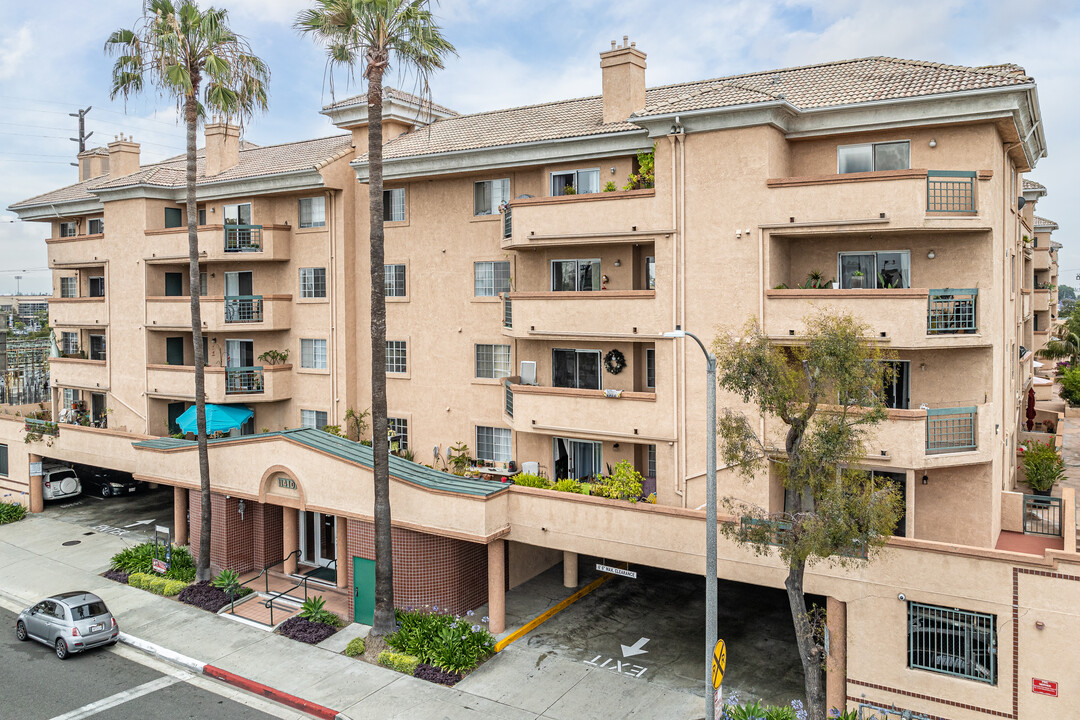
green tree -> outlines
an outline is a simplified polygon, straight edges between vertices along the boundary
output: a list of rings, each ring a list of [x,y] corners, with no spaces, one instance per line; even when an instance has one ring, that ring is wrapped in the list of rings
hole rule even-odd
[[[1061,318],[1059,324],[1054,333],[1054,339],[1049,340],[1045,346],[1037,352],[1038,357],[1053,360],[1059,360],[1068,359],[1074,366],[1080,358],[1080,309],[1075,305],[1069,314]]]
[[[1059,300],[1076,300],[1076,292],[1074,288],[1068,285],[1062,284],[1058,286]]]
[[[182,109],[186,131],[186,200],[190,282],[189,289],[193,342],[199,473],[201,489],[201,527],[197,579],[210,580],[210,531],[211,519],[210,486],[205,413],[205,385],[200,298],[196,192],[196,135],[199,122],[204,121],[208,113],[242,125],[257,111],[266,110],[268,103],[267,87],[270,73],[264,62],[251,52],[249,43],[229,27],[227,11],[211,7],[202,11],[194,0],[181,0],[176,5],[170,0],[146,0],[142,16],[132,29],[120,29],[111,34],[105,45],[106,52],[117,57],[112,72],[111,97],[137,95],[148,85],[164,96],[175,98],[178,109]]]
[[[869,329],[849,315],[825,311],[805,318],[805,343],[794,346],[775,345],[752,318],[738,334],[724,330],[711,346],[718,359],[718,385],[748,404],[753,415],[778,420],[781,435],[760,437],[746,413],[727,408],[718,420],[723,462],[737,468],[748,482],[772,471],[785,487],[785,509],[774,512],[726,497],[723,504],[741,521],[721,526],[719,530],[739,544],[763,555],[777,551],[788,570],[785,584],[804,672],[809,720],[824,720],[827,706],[823,692],[824,648],[818,620],[807,608],[804,591],[805,567],[821,560],[846,566],[869,558],[886,543],[900,516],[899,492],[893,486],[856,467],[865,459],[868,434],[887,416],[882,390],[892,371],[880,346],[867,341]]]
[[[385,357],[386,324],[384,270],[382,123],[383,77],[394,63],[404,70],[416,73],[425,95],[429,96],[428,79],[433,72],[444,67],[444,58],[457,51],[444,37],[427,0],[315,0],[313,7],[299,13],[293,25],[297,30],[312,37],[326,48],[331,76],[335,68],[345,68],[351,76],[358,68],[367,82],[370,275],[372,436],[378,440],[387,436]],[[373,635],[385,635],[394,632],[396,623],[394,616],[388,446],[383,442],[373,442],[374,509],[376,578]]]

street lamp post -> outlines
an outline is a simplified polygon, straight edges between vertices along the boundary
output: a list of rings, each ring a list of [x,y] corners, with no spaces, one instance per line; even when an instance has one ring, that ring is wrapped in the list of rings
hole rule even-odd
[[[712,654],[718,639],[717,539],[716,452],[717,429],[716,420],[716,357],[705,346],[697,336],[676,326],[676,330],[664,333],[666,338],[682,338],[689,337],[696,341],[706,357],[707,364],[706,471],[706,556],[705,569],[706,591],[706,631],[705,668],[707,708],[706,720],[712,720],[715,716],[715,697],[712,682]]]

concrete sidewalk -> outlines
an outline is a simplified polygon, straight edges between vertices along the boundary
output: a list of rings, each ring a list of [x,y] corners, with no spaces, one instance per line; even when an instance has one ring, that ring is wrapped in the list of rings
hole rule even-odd
[[[0,594],[24,606],[51,594],[74,589],[93,591],[105,600],[128,635],[238,676],[256,686],[261,684],[311,703],[338,711],[344,718],[432,718],[488,720],[576,720],[613,717],[611,701],[617,698],[618,716],[648,718],[660,711],[666,718],[702,718],[705,703],[700,698],[647,684],[626,682],[615,675],[563,659],[526,667],[515,661],[513,646],[488,661],[479,672],[454,688],[442,687],[319,648],[310,646],[100,577],[111,556],[127,545],[122,538],[90,531],[80,526],[37,515],[0,528]]]

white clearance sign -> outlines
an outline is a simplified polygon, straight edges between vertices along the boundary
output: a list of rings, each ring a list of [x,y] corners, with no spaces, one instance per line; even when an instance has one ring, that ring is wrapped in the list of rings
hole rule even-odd
[[[606,565],[598,563],[596,565],[596,569],[602,572],[623,576],[633,579],[637,579],[637,573],[630,570]]]

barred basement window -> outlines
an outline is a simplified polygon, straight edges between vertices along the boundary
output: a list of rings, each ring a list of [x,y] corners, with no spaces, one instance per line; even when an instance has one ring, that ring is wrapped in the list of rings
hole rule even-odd
[[[997,685],[997,653],[996,640],[997,624],[995,615],[908,602],[908,667],[919,669]]]

